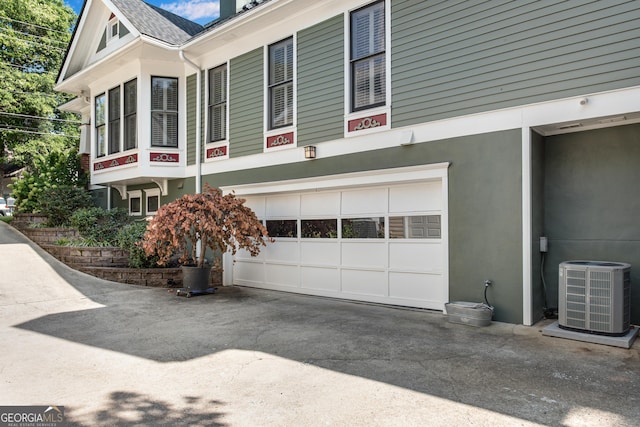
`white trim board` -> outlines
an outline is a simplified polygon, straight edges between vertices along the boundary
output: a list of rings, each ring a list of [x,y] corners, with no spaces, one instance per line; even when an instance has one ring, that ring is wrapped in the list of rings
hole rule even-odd
[[[317,144],[317,159],[326,158],[401,146],[405,143],[407,133],[412,132],[412,143],[417,144],[451,138],[475,135],[512,129],[533,128],[546,125],[640,112],[640,86],[620,90],[580,96],[564,99],[463,116],[382,131],[377,133],[338,139]],[[270,153],[262,153],[230,159],[210,165],[203,165],[202,175],[215,174],[304,161],[304,147],[297,147]],[[195,175],[195,167],[187,167],[187,176]],[[589,99],[586,104],[580,104],[585,98]]]
[[[220,187],[224,194],[234,191],[238,195],[269,194],[288,192],[293,192],[334,188],[342,188],[358,186],[366,186],[438,179],[446,180],[449,162],[426,165],[349,173],[323,176],[317,177],[251,184],[228,186]]]

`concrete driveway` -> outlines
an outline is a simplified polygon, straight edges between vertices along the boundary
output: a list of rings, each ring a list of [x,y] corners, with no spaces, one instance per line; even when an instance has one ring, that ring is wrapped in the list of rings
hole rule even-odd
[[[636,426],[640,417],[640,360],[637,342],[630,350],[542,336],[541,325],[528,327],[497,323],[483,329],[448,323],[441,313],[400,309],[237,287],[222,288],[217,294],[186,299],[164,289],[143,288],[100,280],[65,267],[4,223],[0,224],[0,405],[62,405],[70,425],[95,426],[119,425],[260,426],[461,426],[545,425],[564,426]]]

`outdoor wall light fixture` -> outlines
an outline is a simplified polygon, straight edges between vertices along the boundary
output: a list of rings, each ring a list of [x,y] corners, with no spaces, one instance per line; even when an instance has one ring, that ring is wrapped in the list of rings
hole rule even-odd
[[[311,145],[304,147],[304,151],[305,159],[315,159],[316,157],[316,147]]]

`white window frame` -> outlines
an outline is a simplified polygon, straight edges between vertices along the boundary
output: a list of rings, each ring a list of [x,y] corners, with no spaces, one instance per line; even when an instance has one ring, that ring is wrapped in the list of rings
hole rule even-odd
[[[120,24],[118,18],[114,17],[114,18],[110,19],[107,25],[106,32],[106,36],[107,44],[111,43],[112,41],[117,40],[119,39],[120,31]],[[115,33],[114,35],[113,31],[115,27]]]
[[[391,129],[391,58],[392,54],[391,49],[391,0],[381,0],[384,2],[385,22],[385,104],[367,109],[361,109],[357,111],[352,111],[352,90],[351,55],[351,16],[352,12],[359,10],[379,2],[374,1],[349,10],[344,13],[344,79],[345,83],[344,98],[344,137],[354,137]],[[378,115],[381,114],[386,114],[386,124],[382,126],[356,132],[349,132],[349,121],[356,119]]]
[[[108,150],[107,131],[108,125],[107,114],[107,92],[104,92],[94,97],[94,101],[93,105],[94,111],[94,119],[95,127],[94,138],[95,158],[106,157]],[[100,98],[102,98],[102,121],[98,120],[98,112],[97,103]],[[99,135],[102,134],[102,143],[101,145]]]
[[[154,148],[169,148],[174,149],[179,148],[180,136],[180,111],[180,81],[178,77],[164,76],[151,76],[151,91],[149,95],[150,107],[150,115],[151,119],[150,128],[151,135],[150,146]],[[153,110],[153,84],[155,79],[174,80],[176,83],[176,110],[169,110],[167,103],[167,97],[163,95],[164,104],[162,109]],[[164,116],[163,125],[163,139],[162,143],[154,143],[153,136],[153,121],[154,113],[158,113]],[[171,141],[167,132],[167,123],[166,118],[171,115],[175,115],[176,119],[176,132],[175,141]]]
[[[220,144],[220,143],[228,140],[229,124],[228,118],[229,112],[229,67],[227,62],[211,68],[207,72],[207,85],[206,89],[207,99],[207,143],[216,144]],[[211,101],[211,91],[213,87],[211,80],[211,73],[222,68],[224,68],[225,77],[224,80],[224,101],[221,101],[213,103]],[[224,124],[224,135],[220,138],[214,140],[212,136],[213,134],[211,112],[212,108],[224,104],[225,111]]]
[[[153,210],[149,210],[149,199],[153,197],[158,197],[158,210],[160,206],[160,200],[161,192],[159,188],[154,188],[152,189],[146,189],[144,190],[145,198],[145,211],[146,215],[156,215],[157,213],[157,209],[152,211]]]
[[[122,130],[121,145],[123,151],[138,149],[138,108],[139,94],[138,77],[134,77],[122,83],[121,95],[122,101],[121,112]],[[127,113],[127,86],[132,84],[135,88],[135,107],[133,112]],[[127,142],[128,118],[135,117],[134,143],[132,147],[128,147]]]
[[[264,91],[263,95],[264,103],[264,115],[263,119],[264,127],[263,152],[269,152],[289,149],[297,147],[297,47],[297,35],[295,32],[293,35],[279,39],[265,46],[263,51],[264,59],[263,85]],[[292,38],[293,50],[293,77],[292,82],[293,98],[292,109],[293,107],[292,124],[271,129],[270,85],[269,82],[270,46]],[[293,133],[294,142],[280,147],[275,147],[267,148],[266,140],[270,137],[286,133]]]
[[[293,37],[289,37],[268,46],[268,62],[267,67],[268,89],[268,97],[269,121],[268,125],[270,130],[285,128],[292,126],[294,122],[295,111],[293,107],[294,71],[295,54],[294,49],[294,42]],[[284,62],[287,66],[290,60],[292,72],[291,76],[287,76],[280,82],[272,83],[272,54],[271,56],[272,49],[281,45],[286,46],[291,42],[291,58],[287,58],[289,61]],[[273,103],[275,95],[274,94],[275,90],[280,87],[290,87],[292,100],[291,105],[292,111],[288,112],[288,105],[285,105],[283,112],[287,117],[291,113],[291,123],[287,123],[282,125],[277,125],[275,122]],[[287,104],[285,97],[285,104]]]
[[[142,214],[142,191],[140,190],[135,190],[131,191],[127,191],[127,195],[128,205],[129,215],[134,216],[141,216]],[[140,210],[138,211],[133,211],[131,206],[131,202],[133,198],[138,198],[140,201]]]
[[[122,85],[118,85],[108,90],[106,103],[107,103],[106,113],[107,125],[107,154],[112,155],[119,154],[122,150],[122,119],[123,115],[122,106]],[[117,105],[112,105],[112,94],[117,92]],[[117,107],[117,117],[112,118],[112,110]],[[112,143],[114,142],[118,143],[116,149],[112,151]],[[112,140],[117,137],[117,142]]]

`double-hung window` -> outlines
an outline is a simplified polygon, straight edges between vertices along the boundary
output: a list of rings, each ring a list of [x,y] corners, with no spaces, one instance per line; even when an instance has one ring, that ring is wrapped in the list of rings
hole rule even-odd
[[[108,132],[108,138],[109,142],[108,147],[108,153],[113,154],[120,151],[120,86],[112,89],[108,91],[108,119],[109,123]]]
[[[124,84],[124,150],[129,150],[137,147],[137,80],[134,79]]]
[[[151,109],[152,131],[151,145],[158,147],[178,147],[178,79],[165,77],[152,77]]]
[[[95,108],[94,115],[95,113],[96,143],[96,157],[101,157],[106,155],[106,129],[105,125],[106,121],[106,110],[105,112],[106,104],[106,95],[104,93],[95,97]]]
[[[293,125],[293,75],[294,71],[293,60],[293,38],[289,38],[269,46],[269,65],[268,78],[270,129],[278,128]]]
[[[209,119],[209,142],[221,141],[226,139],[227,125],[227,66],[223,65],[209,70],[209,95],[208,99]]]
[[[383,105],[386,101],[386,65],[385,10],[385,4],[383,0],[357,10],[351,13],[351,50],[350,54],[351,70],[351,111],[356,111]]]

